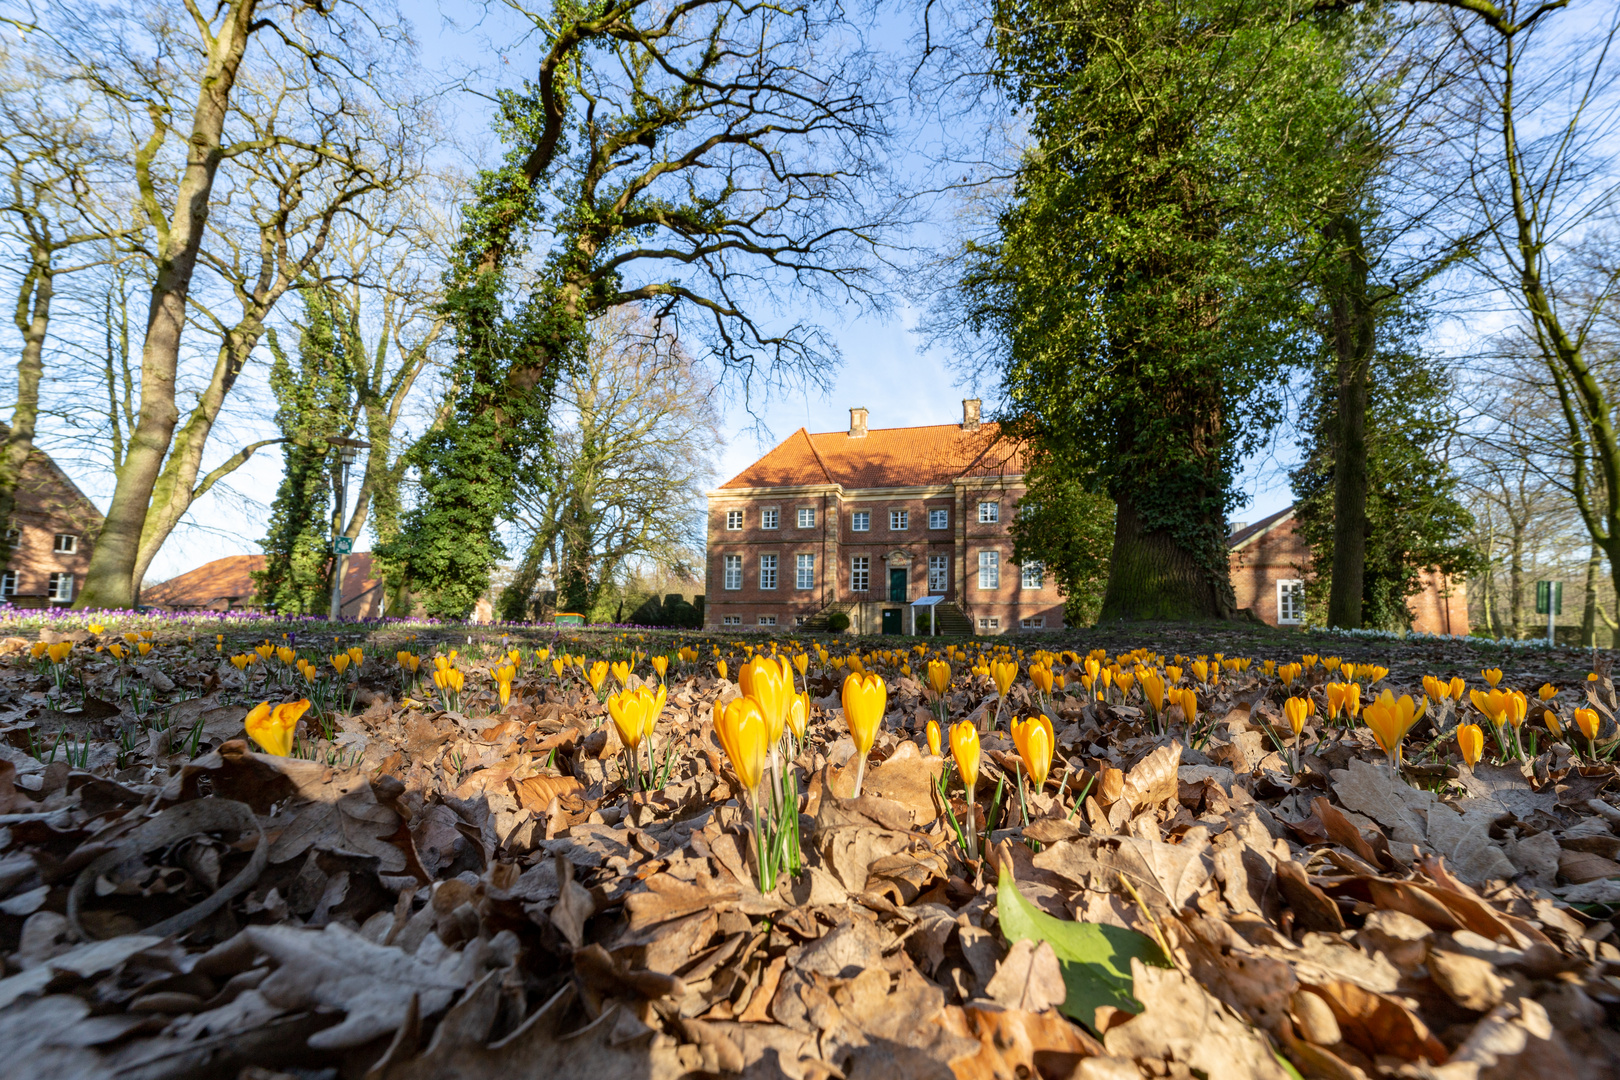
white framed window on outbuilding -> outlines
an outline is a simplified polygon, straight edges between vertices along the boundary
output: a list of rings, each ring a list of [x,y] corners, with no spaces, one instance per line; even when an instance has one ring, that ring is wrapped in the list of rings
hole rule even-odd
[[[1305,620],[1305,605],[1304,584],[1302,579],[1283,579],[1276,582],[1277,598],[1278,625],[1302,625]]]

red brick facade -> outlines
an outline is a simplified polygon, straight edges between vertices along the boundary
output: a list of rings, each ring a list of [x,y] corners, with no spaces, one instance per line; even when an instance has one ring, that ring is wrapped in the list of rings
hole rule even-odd
[[[800,429],[736,477],[709,494],[706,623],[712,629],[795,626],[833,605],[846,605],[856,633],[911,632],[911,601],[940,595],[961,610],[980,634],[1062,627],[1062,603],[1050,574],[1028,579],[1013,561],[1009,525],[1022,494],[1022,464],[1015,451],[998,443],[995,425],[978,423],[978,402],[969,400],[961,424],[867,430],[865,409],[853,409],[850,431],[816,434]]]
[[[1303,588],[1310,560],[1309,548],[1295,530],[1293,507],[1234,531],[1229,540],[1231,578],[1238,608],[1251,610],[1262,622],[1273,625],[1303,625]],[[1427,572],[1424,591],[1408,599],[1413,631],[1433,634],[1466,636],[1470,632],[1465,583]]]
[[[102,523],[102,514],[46,454],[36,450],[29,458],[18,481],[13,514],[10,523],[11,555],[0,579],[0,593],[6,601],[23,608],[69,605],[82,587],[94,543]]]

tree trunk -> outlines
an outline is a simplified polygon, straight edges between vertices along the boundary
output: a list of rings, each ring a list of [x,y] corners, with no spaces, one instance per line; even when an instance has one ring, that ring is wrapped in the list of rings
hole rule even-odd
[[[1586,574],[1586,591],[1582,622],[1582,630],[1581,643],[1583,647],[1595,647],[1596,643],[1597,604],[1597,588],[1601,567],[1602,551],[1597,545],[1592,544]]]
[[[1524,636],[1523,625],[1524,608],[1523,585],[1523,558],[1524,550],[1523,527],[1515,525],[1510,552],[1510,630],[1512,638],[1522,640]]]
[[[247,456],[236,454],[229,469],[214,469],[202,486],[197,483],[203,456],[214,425],[235,382],[263,331],[256,317],[230,330],[216,357],[216,367],[208,385],[178,433],[172,437],[172,448],[150,492],[132,575],[137,591],[153,559],[197,498],[222,477],[247,461]]]
[[[24,468],[33,450],[43,364],[43,345],[48,327],[53,284],[49,249],[35,247],[33,262],[23,281],[16,310],[16,322],[23,338],[23,346],[17,368],[17,399],[0,458],[0,568],[9,562],[12,547],[6,534],[16,503],[16,490]]]
[[[1336,389],[1334,481],[1334,529],[1332,571],[1327,617],[1329,627],[1362,629],[1367,518],[1368,472],[1366,440],[1369,370],[1375,339],[1375,309],[1367,293],[1369,269],[1360,223],[1348,214],[1341,214],[1326,228],[1327,240],[1340,250],[1337,270],[1328,287],[1332,341],[1336,359]]]
[[[1181,546],[1166,530],[1145,532],[1134,504],[1127,497],[1117,502],[1115,533],[1108,579],[1099,617],[1100,621],[1188,620],[1230,618],[1235,603],[1225,566],[1219,576],[1212,575],[1195,553]]]
[[[190,287],[209,212],[212,189],[222,156],[221,140],[231,93],[253,25],[258,0],[232,0],[218,32],[210,38],[203,27],[206,60],[187,138],[187,163],[173,194],[172,218],[163,220],[150,167],[164,141],[161,129],[138,151],[135,166],[141,199],[158,239],[146,334],[142,351],[140,408],[123,466],[75,608],[129,608],[136,602],[137,568],[153,490],[159,478],[179,416],[175,395],[178,360]]]

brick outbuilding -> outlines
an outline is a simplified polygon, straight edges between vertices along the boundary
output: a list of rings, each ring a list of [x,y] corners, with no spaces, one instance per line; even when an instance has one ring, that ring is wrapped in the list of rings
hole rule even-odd
[[[711,629],[808,626],[817,629],[834,610],[846,612],[856,633],[910,633],[914,613],[937,612],[940,632],[1004,633],[1062,628],[1062,602],[1053,579],[1037,564],[1015,565],[1009,528],[1023,491],[1023,463],[1016,448],[998,440],[997,425],[980,421],[980,401],[967,399],[960,424],[870,429],[868,409],[853,407],[848,431],[809,434],[803,427],[708,496],[706,624]]]
[[[1274,626],[1303,625],[1305,618],[1304,584],[1310,562],[1310,549],[1295,528],[1295,507],[1290,507],[1253,523],[1235,528],[1229,537],[1230,571],[1238,608],[1251,610],[1261,621]],[[1407,599],[1414,631],[1433,634],[1466,636],[1470,631],[1465,583],[1434,572],[1423,574],[1424,591]]]
[[[19,607],[36,608],[71,604],[83,582],[104,516],[46,453],[35,449],[25,464],[18,479],[12,516],[6,527],[12,555],[0,575],[0,599]]]

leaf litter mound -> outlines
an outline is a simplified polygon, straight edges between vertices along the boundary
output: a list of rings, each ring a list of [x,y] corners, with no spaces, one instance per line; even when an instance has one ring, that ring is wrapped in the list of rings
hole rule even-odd
[[[1143,709],[1069,693],[1043,702],[1022,682],[1006,694],[1013,715],[1045,711],[1056,731],[1057,757],[1044,792],[992,801],[994,788],[1016,782],[1018,757],[989,682],[959,664],[944,706],[981,727],[984,753],[976,812],[990,842],[983,861],[967,861],[951,820],[966,820],[960,782],[926,744],[930,698],[909,675],[888,669],[889,705],[858,799],[833,669],[813,662],[808,683],[814,705],[799,760],[803,871],[760,893],[746,810],[711,719],[738,688],[706,666],[673,664],[656,738],[673,763],[660,791],[630,792],[617,731],[584,679],[525,663],[505,709],[473,679],[453,712],[372,656],[348,672],[348,699],[310,731],[304,758],[261,754],[241,731],[248,699],[294,696],[191,646],[161,646],[148,661],[150,701],[172,701],[161,729],[119,704],[130,666],[82,664],[83,701],[63,710],[15,638],[0,683],[0,1038],[12,1076],[43,1077],[577,1077],[995,1078],[1606,1077],[1620,1076],[1619,815],[1614,767],[1554,740],[1527,762],[1417,765],[1397,779],[1366,731],[1308,723],[1296,769],[1279,686],[1260,676],[1222,681],[1200,698],[1198,723],[1158,731]],[[1614,691],[1605,674],[1589,691],[1612,737]],[[72,725],[78,753],[46,746],[45,733]]]

